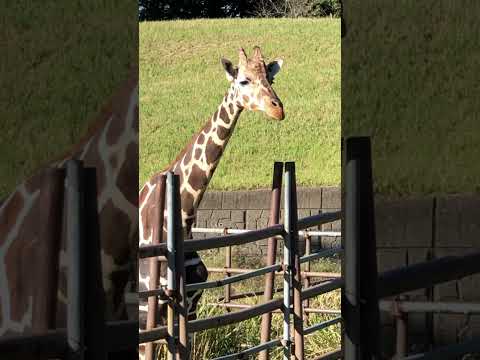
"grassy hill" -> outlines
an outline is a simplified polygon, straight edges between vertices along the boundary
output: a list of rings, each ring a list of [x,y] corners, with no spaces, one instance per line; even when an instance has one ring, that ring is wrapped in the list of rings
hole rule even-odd
[[[254,45],[259,45],[266,58],[280,57],[284,59],[284,65],[276,80],[274,88],[284,104],[286,116],[284,122],[275,122],[258,113],[244,112],[241,117],[211,184],[209,189],[250,189],[270,186],[273,161],[296,161],[298,182],[304,186],[325,185],[338,185],[340,181],[340,21],[335,19],[223,19],[140,23],[140,184],[173,160],[177,154],[215,111],[228,87],[228,83],[219,60],[223,55],[237,64],[239,47],[244,47],[249,55]]]
[[[349,3],[345,21],[353,30],[344,39],[342,50],[343,63],[342,86],[342,132],[344,136],[371,136],[374,178],[376,190],[380,193],[394,197],[405,197],[428,194],[480,192],[480,139],[478,102],[480,91],[478,45],[480,41],[480,32],[473,30],[477,28],[480,3],[472,2],[467,5],[461,2],[441,1],[413,2],[401,7],[376,1]]]
[[[63,154],[83,135],[102,106],[121,82],[126,78],[129,65],[136,62],[138,54],[137,19],[134,15],[138,9],[137,4],[125,0],[113,2],[109,0],[101,2],[91,0],[63,3],[47,0],[40,2],[8,2],[2,9],[2,31],[0,38],[3,49],[0,70],[1,87],[0,98],[0,199],[7,195],[16,185],[41,166]]]

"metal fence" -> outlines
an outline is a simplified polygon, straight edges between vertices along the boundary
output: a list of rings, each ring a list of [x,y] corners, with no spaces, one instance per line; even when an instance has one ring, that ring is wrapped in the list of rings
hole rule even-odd
[[[72,160],[66,163],[66,169],[48,169],[46,192],[53,201],[49,201],[49,207],[41,209],[51,218],[50,224],[59,227],[47,229],[49,234],[61,234],[63,222],[65,227],[68,262],[67,284],[68,292],[66,328],[58,329],[53,328],[56,307],[58,262],[52,261],[49,265],[47,278],[49,287],[41,287],[44,292],[36,297],[34,307],[39,315],[50,320],[42,333],[33,335],[7,336],[0,339],[0,354],[2,359],[45,359],[49,358],[76,359],[107,359],[108,353],[126,351],[136,352],[137,345],[138,321],[105,322],[101,269],[96,188],[96,173],[94,168],[84,168],[81,161]],[[52,259],[58,257],[60,242],[48,237],[49,244],[53,244],[48,255]],[[62,206],[65,198],[66,209]],[[61,218],[53,220],[54,215]],[[38,321],[33,327],[38,328]],[[60,220],[65,215],[65,221]]]
[[[277,347],[283,347],[284,359],[290,359],[291,354],[297,359],[304,359],[304,336],[341,321],[340,317],[307,328],[303,328],[303,303],[308,299],[341,288],[344,281],[339,277],[303,289],[299,264],[342,252],[341,248],[327,250],[301,257],[297,248],[298,232],[316,226],[340,219],[340,212],[325,213],[297,220],[297,209],[295,167],[294,163],[289,162],[285,164],[284,210],[284,224],[278,224],[279,194],[278,176],[280,165],[276,164],[277,175],[274,179],[272,202],[277,199],[276,211],[277,221],[273,221],[267,228],[205,239],[183,241],[181,227],[179,183],[178,177],[172,173],[167,174],[167,193],[168,227],[167,242],[139,247],[139,258],[152,257],[156,262],[159,257],[167,261],[168,267],[166,288],[153,289],[139,293],[140,298],[149,298],[155,301],[158,295],[168,301],[167,326],[148,327],[139,333],[139,344],[150,343],[162,339],[166,340],[169,359],[188,359],[190,346],[187,334],[231,324],[276,311],[283,312],[283,334],[282,339],[263,341],[258,345],[234,354],[225,355],[214,360],[239,359]],[[269,248],[276,248],[276,243],[272,245],[272,240],[280,236],[283,241],[283,263],[273,263],[275,258],[273,251],[269,251],[270,262],[265,267],[231,276],[224,279],[193,284],[185,284],[184,251],[197,251],[245,244],[264,239],[269,239]],[[235,312],[216,316],[211,318],[187,321],[186,310],[186,291],[224,286],[258,276],[271,274],[270,280],[275,272],[280,272],[283,276],[283,298],[267,300],[261,304]],[[158,284],[158,272],[151,275],[151,284]],[[150,309],[150,300],[147,319],[155,316],[154,307]],[[161,224],[162,204],[157,212],[157,222]],[[327,355],[331,358],[338,357],[340,352]],[[165,188],[161,183],[156,188],[160,191]],[[145,352],[151,357],[153,352]],[[159,181],[166,183],[164,178]]]
[[[345,216],[342,222],[342,240],[345,251],[343,268],[345,285],[342,291],[342,312],[344,331],[343,349],[345,358],[349,360],[364,359],[381,359],[379,347],[382,340],[380,331],[379,314],[380,308],[391,312],[391,302],[387,302],[385,298],[391,298],[410,291],[428,288],[441,283],[480,273],[480,252],[462,256],[448,256],[392,270],[378,274],[377,270],[372,171],[371,148],[370,139],[365,137],[347,139],[345,143],[346,147],[345,172],[342,176],[345,185],[342,200],[344,202]],[[463,355],[474,352],[480,352],[480,339],[474,339],[463,344],[457,344],[439,348],[427,353],[406,356],[405,337],[397,350],[396,359],[456,359]],[[436,303],[424,304],[399,303],[399,306],[411,311],[459,311],[463,310],[477,311],[478,307]]]
[[[251,308],[253,305],[235,303],[233,300],[243,299],[256,296],[265,295],[265,291],[249,291],[241,293],[232,293],[231,283],[226,280],[234,274],[244,274],[253,272],[256,269],[248,268],[238,268],[232,267],[232,246],[225,246],[225,264],[224,268],[207,266],[208,273],[218,273],[223,274],[227,277],[224,284],[225,288],[225,292],[224,296],[217,299],[217,302],[208,303],[205,305],[233,309],[242,309]],[[312,255],[312,257],[305,257],[301,264],[305,264],[304,270],[301,270],[301,274],[305,288],[308,288],[314,281],[323,281],[327,279],[341,278],[341,273],[335,272],[327,272],[311,271],[310,266],[312,260],[316,260],[316,254],[311,254],[311,236],[317,236],[340,237],[342,232],[336,231],[300,230],[298,234],[300,241],[305,243],[305,256]],[[192,233],[211,234],[222,234],[226,235],[244,233],[253,230],[222,228],[192,228]],[[322,309],[310,307],[310,299],[306,299],[303,306],[304,315],[307,319],[310,313],[325,314],[340,314],[340,309]],[[338,248],[322,250],[322,254],[326,257],[338,254]],[[276,271],[274,274],[268,272],[264,274],[271,274],[275,276],[282,276],[282,272]],[[276,288],[275,292],[283,291],[283,288]],[[276,240],[281,240],[282,236],[277,236]]]

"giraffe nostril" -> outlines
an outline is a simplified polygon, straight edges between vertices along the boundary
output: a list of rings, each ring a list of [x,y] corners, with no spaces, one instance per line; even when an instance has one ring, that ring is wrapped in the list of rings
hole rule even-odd
[[[275,107],[279,106],[278,102],[272,100],[271,102],[274,107]]]

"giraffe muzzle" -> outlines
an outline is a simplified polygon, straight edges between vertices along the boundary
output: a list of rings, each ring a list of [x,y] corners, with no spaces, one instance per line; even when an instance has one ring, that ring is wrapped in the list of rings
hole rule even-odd
[[[283,106],[281,102],[276,100],[272,100],[266,111],[267,115],[275,119],[276,120],[283,120],[285,116],[284,113]]]

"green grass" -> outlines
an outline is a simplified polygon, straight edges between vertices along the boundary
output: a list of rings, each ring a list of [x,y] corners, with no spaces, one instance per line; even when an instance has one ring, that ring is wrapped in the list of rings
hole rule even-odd
[[[367,135],[372,137],[373,167],[376,191],[394,197],[449,193],[480,192],[480,140],[478,103],[479,99],[478,56],[471,55],[478,52],[479,32],[471,30],[477,28],[480,3],[476,2],[467,3],[446,1],[402,2],[403,6],[398,7],[392,3],[369,1],[349,4],[346,16],[347,27],[351,22],[351,30],[342,42],[342,103],[342,135],[347,136]]]
[[[192,346],[192,360],[203,360],[237,352],[259,344],[261,323],[261,317],[256,317],[249,320],[223,327],[206,330],[195,334]],[[340,325],[337,324],[314,333],[305,337],[305,355],[307,359],[332,351],[340,347],[341,340]],[[227,313],[225,308],[208,305],[217,302],[219,298],[223,296],[223,288],[205,290],[200,301],[198,311],[198,318],[208,318]],[[340,309],[340,291],[337,290],[314,298],[310,302],[310,307],[325,309]],[[264,276],[232,284],[232,293],[252,292],[264,289]],[[332,258],[312,262],[310,271],[321,271],[340,272],[340,262],[338,258]],[[235,256],[238,249],[233,247],[233,266],[247,268],[259,267],[264,266],[259,257]],[[222,250],[216,249],[203,252],[202,259],[208,266],[213,267],[223,266],[224,254]],[[274,314],[272,318],[271,339],[281,338],[283,329],[282,314]],[[304,318],[304,327],[311,326],[320,322],[332,319],[339,315],[332,314],[310,314],[308,320]],[[263,296],[252,296],[252,297],[233,301],[234,303],[251,305],[263,303]],[[271,352],[271,360],[281,360],[283,355],[280,347]],[[224,278],[224,274],[210,274],[209,280]],[[275,287],[282,287],[282,277],[276,277]],[[282,297],[282,292],[275,293],[275,298]],[[166,348],[162,348],[163,354],[166,359]]]
[[[41,166],[64,153],[84,134],[102,105],[111,96],[112,92],[126,77],[129,65],[138,60],[137,18],[133,15],[138,11],[137,4],[130,1],[95,1],[91,0],[60,3],[50,0],[39,2],[9,2],[2,8],[0,42],[2,46],[0,72],[1,85],[0,98],[0,155],[0,199],[10,192],[14,186]]]
[[[266,58],[280,57],[284,59],[284,65],[275,82],[274,88],[284,104],[286,116],[284,122],[276,122],[259,113],[243,112],[229,144],[210,185],[209,189],[250,189],[270,186],[273,161],[296,161],[298,183],[305,186],[336,185],[340,184],[340,21],[335,19],[222,19],[140,23],[140,185],[174,159],[178,153],[214,112],[229,87],[219,59],[224,56],[238,63],[238,47],[244,47],[249,55],[254,45],[259,45]]]

